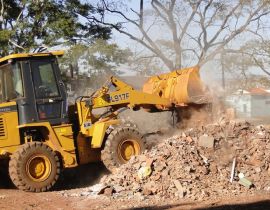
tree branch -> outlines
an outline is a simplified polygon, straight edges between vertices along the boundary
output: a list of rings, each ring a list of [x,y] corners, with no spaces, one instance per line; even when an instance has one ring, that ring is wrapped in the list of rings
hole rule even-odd
[[[269,76],[270,76],[270,72],[265,69],[262,63],[260,63],[253,55],[252,57],[253,59],[256,64],[263,72]]]
[[[124,34],[133,40],[134,40],[141,44],[147,48],[151,51],[156,55],[159,56],[166,65],[168,68],[173,69],[173,63],[168,59],[165,56],[158,48],[156,44],[151,40],[143,29],[141,29],[141,31],[146,39],[149,43],[148,45],[144,40],[138,38],[131,34],[119,28],[113,24],[109,23],[102,22],[98,20],[94,17],[90,18],[93,19],[98,22],[111,27],[118,31],[120,33]]]
[[[214,58],[217,54],[221,52],[221,51],[224,47],[226,45],[238,35],[243,32],[246,28],[252,21],[255,21],[255,19],[253,20],[253,17],[260,11],[264,8],[265,4],[264,3],[256,9],[251,13],[243,25],[233,32],[226,38],[222,41],[224,42],[206,57],[200,60],[198,65],[202,65],[209,61],[210,59]],[[212,41],[208,42],[211,43],[211,42]]]
[[[225,26],[227,23],[229,19],[233,14],[239,7],[241,5],[241,1],[239,1],[239,3],[234,7],[232,9],[226,16],[221,25],[219,29],[213,37],[209,42],[209,44],[213,43],[219,36],[222,31],[226,28]]]
[[[9,40],[9,44],[10,43],[16,47],[21,49],[24,50],[26,49],[24,48],[11,40]]]
[[[194,18],[195,15],[200,5],[203,0],[199,0],[196,5],[192,10],[192,12],[185,24],[183,28],[182,27],[182,31],[179,37],[180,42],[181,42],[184,36],[185,35],[190,24]]]

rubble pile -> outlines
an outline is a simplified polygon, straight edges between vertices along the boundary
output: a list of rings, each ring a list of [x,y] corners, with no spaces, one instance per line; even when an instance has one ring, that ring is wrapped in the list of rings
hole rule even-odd
[[[244,192],[251,194],[257,191],[270,191],[270,169],[269,165],[270,135],[270,131],[263,126],[252,126],[248,122],[222,121],[222,122],[188,130],[178,135],[172,137],[153,147],[140,156],[133,157],[127,164],[123,165],[114,173],[103,177],[101,181],[104,187],[102,193],[115,197],[150,196],[156,196],[161,198],[172,199],[187,198],[195,200],[202,200],[208,197],[225,196],[231,196],[240,194]]]

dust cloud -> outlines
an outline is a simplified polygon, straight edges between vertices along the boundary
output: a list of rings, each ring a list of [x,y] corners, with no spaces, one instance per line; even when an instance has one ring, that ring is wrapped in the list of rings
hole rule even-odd
[[[190,107],[181,109],[176,112],[172,113],[171,111],[160,112],[154,113],[149,113],[144,110],[134,111],[128,110],[120,114],[120,119],[133,123],[144,136],[146,139],[147,147],[148,149],[155,145],[172,136],[176,135],[180,135],[188,129],[197,127],[201,127],[213,121],[212,111],[207,107],[195,108]]]

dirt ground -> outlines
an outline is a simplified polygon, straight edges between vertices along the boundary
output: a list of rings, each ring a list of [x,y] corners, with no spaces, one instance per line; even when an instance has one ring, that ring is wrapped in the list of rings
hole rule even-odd
[[[54,192],[38,193],[39,194],[22,192],[17,190],[9,189],[0,189],[0,208],[12,210],[13,209],[23,209],[27,210],[34,209],[54,209],[58,210],[63,209],[135,209],[199,209],[211,209],[215,210],[220,209],[259,209],[270,209],[269,195],[245,196],[238,197],[231,199],[222,198],[218,200],[209,200],[201,202],[182,201],[170,202],[165,200],[159,201],[148,199],[144,201],[130,200],[110,200],[110,198],[102,196],[97,198],[91,197],[70,197],[66,198],[60,195],[57,191]]]
[[[134,210],[141,209],[186,209],[201,210],[206,209],[215,210],[232,209],[230,210],[247,209],[252,209],[257,210],[266,209],[270,209],[270,192],[263,192],[257,191],[256,195],[246,194],[242,194],[239,196],[226,197],[222,195],[218,195],[215,199],[209,197],[205,200],[201,201],[188,200],[186,197],[178,200],[173,200],[166,198],[158,199],[153,196],[148,196],[143,198],[129,197],[112,198],[112,197],[104,195],[85,195],[81,194],[85,189],[98,183],[101,178],[108,172],[102,163],[85,165],[84,165],[77,168],[65,170],[56,185],[52,191],[43,193],[32,193],[20,191],[15,188],[5,172],[0,171],[0,209],[6,209],[10,210],[15,209],[31,210],[32,209],[50,209],[54,210],[71,209],[130,209]],[[154,131],[148,128],[150,131]]]
[[[78,168],[65,171],[53,191],[42,193],[32,193],[20,191],[14,188],[10,181],[5,174],[1,174],[0,195],[0,209],[16,210],[21,209],[27,210],[34,209],[53,209],[57,210],[66,209],[142,209],[214,209],[212,210],[221,209],[270,209],[270,194],[260,193],[256,195],[243,195],[236,197],[225,198],[220,195],[220,198],[213,200],[210,198],[204,201],[192,201],[184,199],[180,200],[160,199],[151,198],[139,199],[131,198],[113,199],[104,195],[95,195],[87,196],[79,195],[83,188],[90,186],[98,182],[102,175],[108,173],[102,164],[90,164]],[[70,196],[65,196],[66,193]]]

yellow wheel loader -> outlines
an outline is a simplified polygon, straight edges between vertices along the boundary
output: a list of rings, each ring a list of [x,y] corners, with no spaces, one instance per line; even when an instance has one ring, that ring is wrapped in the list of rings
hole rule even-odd
[[[206,104],[205,100],[193,101],[204,94],[203,86],[200,81],[197,67],[181,70],[151,78],[147,81],[142,91],[135,90],[131,86],[113,76],[98,90],[89,96],[82,96],[76,99],[74,105],[68,106],[65,86],[61,79],[57,61],[57,57],[63,55],[63,51],[20,54],[13,54],[0,59],[0,160],[9,160],[9,175],[15,186],[23,191],[42,192],[51,189],[56,182],[63,168],[68,168],[91,162],[102,161],[109,170],[113,170],[120,165],[128,161],[132,156],[141,154],[145,147],[143,135],[138,132],[136,128],[121,123],[118,118],[118,114],[128,108],[135,110],[142,108],[148,111],[158,111],[171,110],[187,106],[189,104]],[[107,111],[101,114],[95,114],[94,110],[107,107]]]

